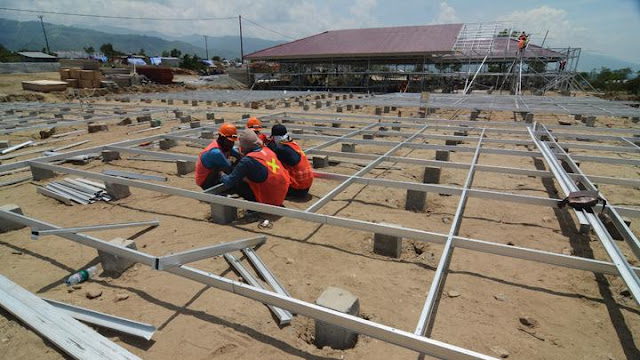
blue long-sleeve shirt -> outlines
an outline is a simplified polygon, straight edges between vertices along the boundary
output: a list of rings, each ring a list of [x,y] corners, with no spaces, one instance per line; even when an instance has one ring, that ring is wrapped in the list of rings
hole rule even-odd
[[[292,148],[283,144],[277,144],[274,142],[269,142],[268,146],[277,156],[278,160],[282,163],[289,166],[294,166],[299,163],[301,159],[301,155]]]
[[[214,148],[202,154],[201,159],[202,163],[206,168],[210,169],[214,168],[225,169],[231,167],[231,164],[228,159],[222,151],[218,148]],[[238,159],[241,157],[237,150],[234,148],[232,148],[230,154],[234,157]]]
[[[238,162],[231,173],[230,175],[222,174],[221,179],[226,188],[230,189],[240,184],[245,177],[254,182],[262,182],[266,181],[268,174],[268,169],[257,160],[247,156],[243,156]],[[260,148],[257,148],[252,151],[260,151]]]

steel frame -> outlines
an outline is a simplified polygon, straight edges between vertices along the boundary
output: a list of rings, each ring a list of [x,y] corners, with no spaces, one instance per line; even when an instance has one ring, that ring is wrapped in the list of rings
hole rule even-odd
[[[425,337],[427,327],[435,321],[433,311],[454,248],[458,247],[475,251],[594,272],[621,276],[634,295],[634,299],[639,299],[638,278],[640,267],[630,267],[613,242],[602,242],[613,262],[590,259],[460,237],[457,233],[468,197],[476,197],[553,207],[557,206],[559,199],[554,199],[475,189],[470,188],[476,171],[484,171],[561,179],[565,185],[574,181],[593,185],[591,181],[636,187],[639,180],[584,175],[573,160],[608,162],[614,158],[567,154],[563,149],[572,147],[593,150],[637,153],[640,148],[620,134],[634,135],[640,131],[623,129],[579,129],[588,132],[598,131],[609,135],[584,135],[600,140],[617,140],[625,146],[569,144],[556,142],[553,137],[582,138],[583,135],[557,132],[539,126],[527,127],[522,125],[490,123],[504,128],[487,128],[488,122],[449,122],[460,126],[444,126],[442,120],[410,118],[378,117],[379,122],[365,121],[342,122],[362,126],[356,130],[339,128],[313,127],[296,123],[332,123],[336,121],[313,118],[291,117],[292,113],[271,114],[266,122],[284,120],[297,122],[287,125],[294,128],[339,132],[342,136],[306,135],[299,137],[315,140],[327,140],[319,145],[306,149],[306,153],[372,161],[352,176],[320,172],[316,172],[320,177],[343,181],[322,198],[305,210],[282,208],[131,179],[123,178],[56,165],[52,162],[69,157],[102,150],[111,150],[151,156],[163,159],[194,161],[196,156],[136,149],[131,147],[141,142],[168,139],[193,142],[204,145],[210,141],[191,137],[202,130],[215,130],[215,127],[192,129],[121,142],[12,164],[0,170],[15,169],[27,165],[35,168],[77,175],[92,179],[186,197],[214,204],[241,208],[323,224],[397,236],[444,245],[444,250],[416,329],[413,334],[321,308],[289,297],[283,294],[255,288],[185,266],[186,262],[207,258],[230,248],[238,250],[241,244],[199,249],[163,257],[155,257],[133,250],[117,247],[98,239],[81,234],[58,234],[65,238],[145,264],[159,270],[163,270],[303,315],[333,324],[426,354],[450,358],[487,358],[483,355],[455,347]],[[448,234],[388,225],[316,213],[320,208],[353,183],[454,194],[460,196],[453,223]],[[415,183],[368,178],[363,176],[382,162],[391,162],[468,169],[468,175],[463,187]],[[477,164],[482,153],[543,158],[551,167],[551,171],[534,170]],[[448,150],[474,153],[471,164],[392,156],[401,148]],[[637,257],[639,252],[638,240],[621,220],[620,215],[640,216],[640,210],[609,205],[604,209],[616,219],[616,227],[621,230]],[[372,155],[322,150],[341,141],[393,147],[382,155]],[[352,139],[356,135],[384,133],[371,129],[376,126],[395,126],[408,129],[412,132],[388,131],[384,135],[403,138],[401,142]],[[477,141],[476,148],[412,143],[415,139]],[[485,143],[495,143],[538,146],[537,152],[484,148]],[[479,131],[478,137],[423,134],[427,129]],[[485,134],[490,132],[498,134],[529,135],[529,139],[486,139]],[[592,225],[600,238],[611,239],[590,216],[583,214],[586,219],[581,220]],[[0,216],[20,222],[41,225],[35,220],[0,212]],[[566,160],[576,173],[568,174],[559,167],[558,160]],[[640,164],[636,159],[622,159],[616,163],[631,165]],[[349,118],[344,114],[313,114],[312,116],[338,116]],[[538,139],[542,136],[552,139],[548,146]],[[556,149],[557,153],[551,154],[549,147]],[[383,121],[394,119],[401,123]]]

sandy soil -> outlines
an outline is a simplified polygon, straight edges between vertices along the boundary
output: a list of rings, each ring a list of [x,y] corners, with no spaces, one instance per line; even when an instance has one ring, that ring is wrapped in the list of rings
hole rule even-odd
[[[226,227],[208,222],[209,206],[199,201],[132,188],[133,196],[114,202],[69,207],[35,193],[34,183],[26,183],[0,188],[2,203],[18,203],[27,215],[61,226],[160,219],[160,227],[147,231],[124,229],[91,233],[102,239],[121,237],[135,239],[139,250],[158,255],[264,234],[269,240],[256,252],[295,297],[312,303],[328,285],[347,289],[360,298],[362,317],[413,333],[443,247],[404,240],[402,257],[394,259],[373,254],[371,233],[283,218],[275,219],[273,229],[260,229],[255,221],[241,219]],[[144,359],[285,359],[294,358],[319,359],[416,359],[416,353],[362,335],[353,350],[318,349],[313,345],[314,321],[297,315],[291,325],[279,329],[267,307],[254,301],[137,264],[119,278],[98,277],[82,285],[81,290],[68,289],[62,281],[71,273],[98,262],[96,251],[56,236],[31,241],[28,228],[0,235],[0,273],[38,295],[155,325],[159,329],[151,343],[100,329],[101,333]],[[496,357],[495,346],[506,349],[512,359],[640,359],[640,307],[623,293],[624,283],[618,278],[520,260],[455,249],[431,337]],[[596,237],[575,232],[575,219],[570,213],[542,207],[471,198],[468,202],[459,235],[494,242],[606,260],[606,255]],[[394,223],[417,229],[447,233],[460,197],[428,194],[428,210],[422,214],[404,210],[405,191],[354,184],[321,209],[320,213],[370,221]],[[0,359],[59,359],[65,356],[4,311],[0,311]],[[556,183],[524,176],[477,172],[473,187],[546,197],[558,197]],[[173,164],[137,161],[125,158],[107,165],[97,161],[79,168],[96,172],[110,168],[169,177],[167,185],[198,191],[191,174],[179,178]],[[83,134],[60,144],[90,139],[86,147],[150,135],[158,132],[126,135],[130,130],[143,128],[110,125],[109,133]],[[383,163],[390,168],[373,170],[368,176],[403,181],[421,181],[423,168],[404,164]],[[640,207],[639,188],[603,185],[603,193],[615,204]],[[580,166],[589,174],[639,178],[638,167],[584,163]],[[532,158],[488,154],[481,156],[478,163],[535,169],[540,166]],[[239,278],[221,257],[193,263],[194,267],[233,279]],[[464,170],[444,169],[441,183],[461,187],[467,175]],[[334,181],[316,179],[311,192],[315,201],[338,184]],[[343,174],[353,174],[362,167],[344,162],[323,170]],[[397,155],[433,159],[435,152],[427,150],[401,150]],[[468,113],[443,110],[435,114],[445,119],[468,118]],[[169,113],[156,116],[164,121],[162,133],[178,125]],[[539,322],[533,330],[521,327],[519,317],[530,316]],[[452,152],[451,161],[470,162],[472,153]],[[182,144],[170,151],[197,155],[199,149]],[[384,153],[389,147],[361,146],[357,152]],[[510,113],[490,113],[491,121],[512,121]],[[536,120],[552,124],[568,116],[536,116]],[[613,123],[619,127],[632,125],[626,120],[603,119],[600,124]],[[102,290],[102,296],[90,301],[84,294],[90,290]],[[310,203],[285,202],[287,207],[305,209]],[[302,141],[303,148],[318,145],[319,141]],[[509,145],[488,144],[487,148],[517,148]],[[630,259],[631,252],[622,242],[616,242]],[[226,119],[239,119],[243,108],[237,114],[225,114]],[[640,223],[634,219],[632,229],[640,235]],[[34,134],[11,135],[12,142]],[[128,300],[115,301],[119,294],[129,294]],[[405,117],[418,109],[402,109]],[[444,131],[429,131],[435,134],[451,134]],[[358,112],[373,113],[372,107]],[[338,145],[328,149],[341,151]],[[476,146],[471,141],[462,146]]]

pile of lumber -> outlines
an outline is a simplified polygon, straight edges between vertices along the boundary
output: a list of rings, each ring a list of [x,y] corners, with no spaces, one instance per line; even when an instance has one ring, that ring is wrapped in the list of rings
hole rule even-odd
[[[102,73],[98,70],[85,70],[74,68],[65,68],[60,70],[60,75],[61,79],[67,83],[69,87],[78,88],[101,88],[101,82],[103,79]]]

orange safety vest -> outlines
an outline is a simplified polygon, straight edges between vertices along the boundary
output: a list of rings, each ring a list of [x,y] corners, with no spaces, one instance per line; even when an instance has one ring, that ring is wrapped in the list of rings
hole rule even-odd
[[[519,40],[518,41],[518,45],[520,50],[524,49],[526,40],[525,39],[521,39]]]
[[[282,144],[288,146],[297,152],[301,157],[300,162],[294,166],[290,166],[283,163],[283,165],[287,170],[290,176],[290,187],[297,190],[303,190],[308,189],[311,187],[313,180],[313,172],[306,155],[297,143],[290,141]]]
[[[212,141],[204,150],[200,152],[198,160],[196,164],[195,175],[195,181],[198,186],[201,186],[206,180],[209,175],[214,169],[210,169],[205,167],[202,163],[201,156],[206,152],[212,149],[216,148],[220,148],[217,140]],[[230,150],[222,153],[228,158],[230,155]],[[220,169],[216,169],[217,172]]]
[[[243,179],[248,183],[254,194],[258,202],[271,205],[278,206],[282,205],[287,193],[290,181],[289,174],[282,164],[277,158],[276,153],[265,147],[258,151],[253,151],[246,155],[258,161],[267,168],[267,179],[262,182],[254,182],[247,178]]]

